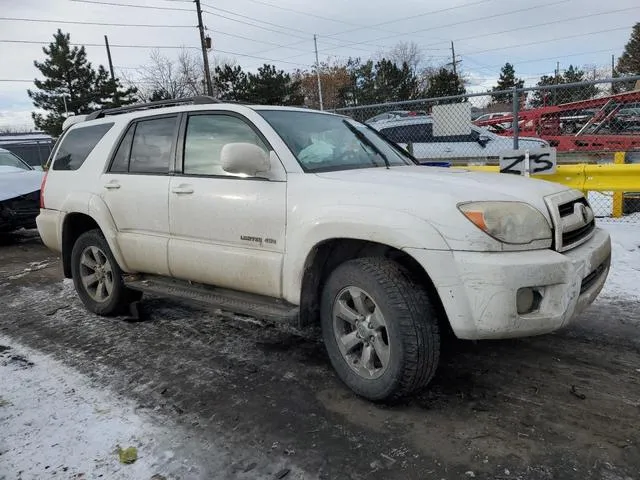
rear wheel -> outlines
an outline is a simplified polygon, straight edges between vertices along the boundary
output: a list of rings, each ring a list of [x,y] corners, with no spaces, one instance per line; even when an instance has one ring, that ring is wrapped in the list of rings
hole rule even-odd
[[[392,261],[382,258],[363,258],[349,261],[339,266],[329,277],[325,285],[322,298],[321,317],[324,341],[332,364],[341,380],[357,394],[374,401],[393,400],[409,394],[427,384],[435,373],[439,357],[440,341],[437,317],[425,288],[411,279],[409,274]]]
[[[122,280],[122,273],[105,239],[99,230],[91,230],[80,235],[73,246],[71,261],[71,269],[75,288],[81,300],[87,309],[99,315],[111,315],[123,313],[130,303],[140,298],[140,294],[126,288]]]

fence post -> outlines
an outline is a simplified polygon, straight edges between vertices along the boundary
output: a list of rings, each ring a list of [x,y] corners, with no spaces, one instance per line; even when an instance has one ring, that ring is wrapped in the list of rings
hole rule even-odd
[[[616,191],[617,192],[613,192],[612,213],[612,218],[619,218],[623,216],[623,209],[624,193]],[[623,152],[614,152],[614,164],[624,164],[626,152],[622,151]]]
[[[516,86],[514,86],[512,99],[513,105],[512,112],[513,120],[512,124],[513,134],[513,149],[518,151],[519,145],[519,95],[518,90]]]

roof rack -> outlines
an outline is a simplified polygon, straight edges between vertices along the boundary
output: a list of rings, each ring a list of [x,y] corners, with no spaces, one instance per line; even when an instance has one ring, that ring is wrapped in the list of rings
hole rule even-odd
[[[211,96],[196,96],[192,97],[167,100],[163,100],[136,104],[115,108],[97,110],[88,115],[85,119],[85,121],[102,118],[109,115],[115,115],[144,110],[167,107],[186,104],[191,104],[195,105],[221,103],[221,101]]]

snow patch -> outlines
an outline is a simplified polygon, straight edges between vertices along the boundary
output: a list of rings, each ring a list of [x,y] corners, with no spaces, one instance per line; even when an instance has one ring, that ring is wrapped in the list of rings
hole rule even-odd
[[[93,386],[81,375],[50,357],[16,344],[13,340],[0,336],[0,422],[2,433],[0,437],[0,478],[38,479],[55,475],[66,478],[149,479],[155,474],[181,474],[191,478],[199,478],[198,472],[184,460],[177,460],[166,447],[182,440],[174,427],[157,427],[149,420],[136,413],[134,403],[117,397],[112,393]],[[139,460],[126,466],[118,461],[117,446],[124,448],[137,447]]]
[[[622,299],[630,301],[640,301],[640,223],[625,223],[610,221],[599,221],[599,226],[607,230],[611,234],[612,250],[612,261],[609,275],[601,294],[601,298]]]

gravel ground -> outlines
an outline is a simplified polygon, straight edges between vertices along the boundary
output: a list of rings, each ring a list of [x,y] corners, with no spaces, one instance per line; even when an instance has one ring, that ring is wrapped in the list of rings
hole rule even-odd
[[[187,479],[462,479],[592,479],[621,480],[640,478],[640,346],[639,299],[619,290],[639,285],[638,246],[627,234],[616,245],[614,264],[619,256],[627,267],[611,288],[569,329],[543,337],[495,342],[447,342],[436,378],[427,390],[400,404],[382,407],[356,398],[334,377],[317,331],[283,330],[267,323],[157,298],[146,299],[147,322],[103,318],[87,313],[75,296],[71,282],[63,281],[57,257],[43,247],[34,231],[0,239],[0,433],[0,479],[57,478],[149,478],[153,475]],[[138,447],[140,459],[130,466],[117,463],[116,445]]]

